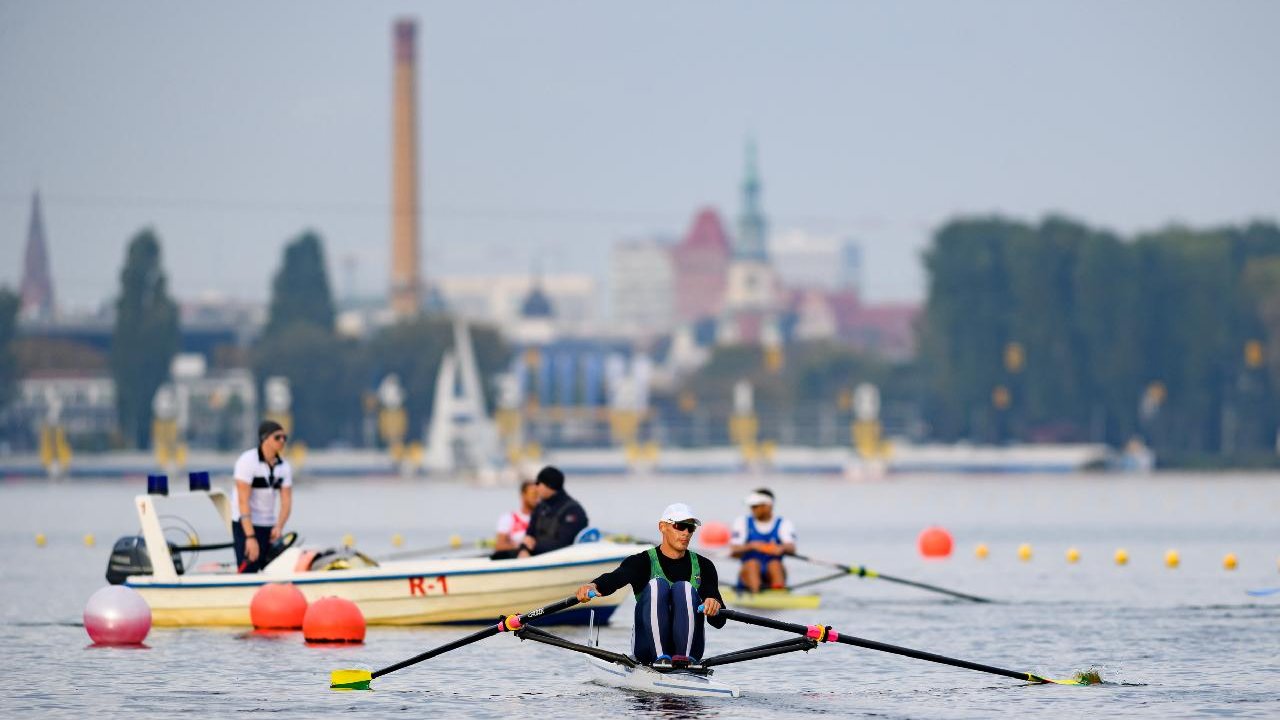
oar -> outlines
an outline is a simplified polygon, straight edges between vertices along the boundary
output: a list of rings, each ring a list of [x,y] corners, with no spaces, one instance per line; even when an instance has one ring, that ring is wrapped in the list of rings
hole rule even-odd
[[[580,602],[575,596],[571,596],[541,608],[518,615],[507,616],[494,625],[381,669],[373,671],[362,669],[343,669],[331,671],[331,689],[350,690],[369,690],[373,679],[503,632],[518,630],[527,620],[554,613],[572,607]]]
[[[1247,594],[1253,596],[1268,596],[1274,594],[1280,593],[1280,587],[1274,587],[1272,588],[1268,588],[1252,590],[1246,590]]]
[[[784,622],[727,609],[720,609],[719,615],[732,620],[802,635],[821,642],[836,642],[914,658],[1008,677],[1029,682],[1071,685],[1088,685],[1101,682],[1100,676],[1094,670],[1078,673],[1072,680],[1059,680],[1047,678],[1028,672],[1020,672],[943,656],[923,651],[878,642],[838,633],[830,628],[816,625],[808,626]]]
[[[896,577],[880,573],[863,566],[851,566],[824,560],[809,557],[801,554],[791,553],[796,559],[814,564],[837,568],[848,574],[853,574],[863,577],[877,578],[891,582],[910,586],[976,602],[991,602],[990,599],[963,593],[928,584]],[[840,576],[826,576],[819,579],[793,585],[791,589],[833,579]]]

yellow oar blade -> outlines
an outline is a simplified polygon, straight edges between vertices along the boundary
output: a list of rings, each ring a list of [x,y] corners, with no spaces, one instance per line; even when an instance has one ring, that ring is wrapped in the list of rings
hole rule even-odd
[[[331,689],[340,690],[370,690],[372,678],[371,671],[359,669],[344,669],[331,671]]]
[[[1102,681],[1100,675],[1096,670],[1090,669],[1091,670],[1078,672],[1069,680],[1061,680],[1043,677],[1029,673],[1027,675],[1029,681],[1034,682],[1066,685],[1085,686],[1096,684],[1100,684]]]

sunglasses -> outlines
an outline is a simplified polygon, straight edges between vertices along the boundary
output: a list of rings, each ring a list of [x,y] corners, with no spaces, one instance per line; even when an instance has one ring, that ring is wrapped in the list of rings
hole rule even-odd
[[[690,522],[675,522],[670,524],[674,529],[678,531],[692,533],[696,531],[697,525]]]
[[[271,435],[271,439],[281,442],[287,442],[288,438],[288,435],[282,433]]]

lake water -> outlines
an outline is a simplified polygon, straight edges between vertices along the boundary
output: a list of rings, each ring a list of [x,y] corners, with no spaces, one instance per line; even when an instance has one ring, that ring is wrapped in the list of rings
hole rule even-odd
[[[142,481],[0,483],[0,547],[11,561],[0,569],[0,640],[7,652],[8,683],[1,704],[7,717],[171,717],[191,710],[212,718],[261,713],[276,717],[594,717],[610,713],[641,717],[792,717],[815,715],[891,718],[1280,716],[1280,595],[1251,598],[1245,589],[1280,586],[1280,475],[1160,475],[1149,477],[1087,475],[1041,477],[909,477],[855,485],[835,478],[570,479],[567,490],[585,503],[595,526],[652,537],[659,512],[668,502],[689,501],[705,518],[730,522],[748,490],[769,483],[778,495],[778,511],[797,523],[801,552],[1000,600],[988,605],[958,601],[879,580],[846,577],[823,586],[822,610],[777,613],[787,622],[828,624],[847,634],[1049,677],[1068,678],[1076,670],[1098,668],[1105,682],[1093,687],[1033,686],[992,675],[841,645],[721,668],[715,677],[742,685],[744,697],[734,700],[688,700],[636,695],[586,684],[582,656],[502,635],[379,678],[370,693],[335,693],[327,688],[331,669],[382,667],[472,631],[466,628],[372,628],[361,646],[307,647],[298,634],[264,637],[233,629],[152,629],[144,649],[92,648],[80,621],[86,599],[101,586],[111,543],[137,530],[130,499],[144,489]],[[516,490],[420,481],[306,481],[295,490],[294,523],[309,545],[334,546],[349,532],[369,555],[392,551],[392,535],[402,534],[406,548],[441,545],[454,533],[470,539],[489,535],[498,514],[514,504]],[[774,631],[731,623],[722,631],[708,629],[708,654],[783,639]],[[947,561],[923,561],[914,547],[918,532],[933,523],[950,529],[957,546]],[[602,634],[604,646],[626,651],[630,634],[630,601]],[[819,575],[824,569],[791,562],[793,580]],[[1163,555],[1172,548],[1181,554],[1181,567],[1166,569]],[[1239,558],[1238,570],[1225,571],[1221,561],[1229,551]],[[1119,547],[1130,553],[1127,567],[1111,561]],[[1022,542],[1034,549],[1030,562],[1016,557]],[[1076,565],[1063,558],[1070,546],[1082,554]],[[991,549],[985,561],[973,553],[979,542]],[[721,576],[734,575],[733,562],[721,560]],[[47,546],[36,547],[35,534],[47,535]],[[562,629],[580,640],[583,628]]]

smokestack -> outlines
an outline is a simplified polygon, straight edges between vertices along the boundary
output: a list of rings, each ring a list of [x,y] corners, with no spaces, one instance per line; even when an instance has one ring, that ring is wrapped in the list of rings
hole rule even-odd
[[[389,301],[395,318],[408,318],[419,314],[422,302],[422,285],[420,275],[419,239],[416,74],[416,22],[409,19],[400,19],[394,25],[394,99],[393,112],[392,245]]]

